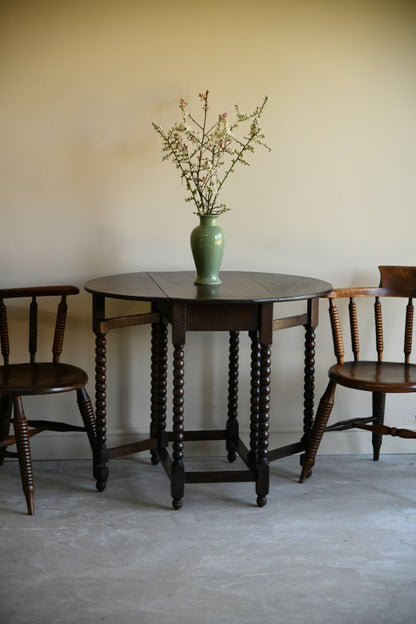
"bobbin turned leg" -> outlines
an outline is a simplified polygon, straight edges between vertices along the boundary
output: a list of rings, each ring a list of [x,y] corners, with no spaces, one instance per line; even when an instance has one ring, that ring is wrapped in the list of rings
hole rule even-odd
[[[257,459],[259,439],[259,421],[260,399],[260,366],[261,350],[257,332],[248,332],[251,339],[251,376],[250,399],[250,449],[248,457],[248,466],[254,471],[257,463]]]
[[[97,490],[102,491],[105,489],[109,474],[109,470],[106,464],[109,458],[106,446],[106,334],[99,332],[96,333],[95,364],[95,386],[96,392],[95,396],[96,400],[96,444],[94,452],[93,467]]]
[[[304,439],[307,439],[312,427],[313,418],[315,369],[315,332],[313,327],[307,326],[305,333],[305,349],[304,372],[304,412],[303,425]]]
[[[256,493],[257,493],[257,505],[261,507],[267,504],[267,495],[269,491],[269,473],[268,452],[269,430],[270,392],[271,370],[271,350],[270,345],[261,344],[260,369],[260,394],[259,417],[259,440],[257,466]]]
[[[308,441],[306,451],[301,460],[302,470],[299,482],[304,483],[314,465],[317,452],[333,407],[336,384],[334,381],[330,380],[325,392],[319,403],[315,421]]]
[[[231,331],[229,341],[229,365],[228,388],[228,419],[226,424],[227,438],[226,443],[227,457],[230,462],[234,462],[236,458],[236,454],[234,446],[230,441],[232,439],[236,440],[239,435],[239,427],[237,418],[238,414],[238,382],[239,360],[239,331]]]
[[[11,416],[13,405],[13,400],[12,396],[8,395],[0,396],[0,465],[3,464],[4,456],[7,446],[1,448],[1,442],[5,440],[9,436],[11,420]]]
[[[303,431],[302,444],[306,449],[311,432],[313,421],[314,395],[315,369],[315,340],[314,317],[316,318],[315,323],[317,323],[317,311],[314,315],[315,301],[307,303],[311,307],[311,311],[309,315],[311,318],[311,323],[305,326],[305,349],[304,372],[304,404]],[[311,476],[312,472],[311,468],[308,468],[307,479]],[[303,467],[304,455],[300,455],[300,463]]]
[[[152,328],[151,375],[151,415],[150,438],[159,438],[159,448],[166,448],[168,444],[168,437],[166,431],[166,406],[167,384],[167,326],[163,323],[153,323]],[[155,449],[151,449],[151,460],[153,465],[157,465],[160,462],[158,453]]]
[[[172,455],[171,478],[171,487],[172,505],[175,510],[182,508],[182,499],[184,495],[184,475],[183,452],[184,430],[184,345],[174,345],[173,380],[173,436]]]
[[[94,412],[90,397],[87,392],[85,387],[82,387],[76,390],[77,396],[77,402],[78,406],[87,434],[91,449],[94,452],[96,444],[97,433],[96,432],[96,426]]]
[[[308,301],[308,321],[305,326],[305,349],[304,372],[304,389],[303,436],[301,441],[303,448],[307,448],[313,425],[314,406],[315,364],[315,331],[319,321],[319,299],[315,298]],[[309,467],[305,478],[309,478],[313,472]],[[300,457],[300,463],[302,467],[305,456],[303,453]]]
[[[17,452],[21,476],[23,490],[27,505],[28,514],[33,516],[35,512],[34,501],[34,484],[29,439],[28,426],[23,407],[21,396],[15,396],[13,401],[14,403],[14,418],[13,418]]]
[[[97,440],[97,436],[94,412],[91,400],[84,386],[76,390],[77,398],[77,403],[87,434],[92,452],[93,458],[93,475],[94,473],[94,456]]]
[[[158,429],[158,399],[159,377],[159,323],[153,323],[151,331],[151,413],[150,434],[150,438],[156,437]],[[156,466],[159,462],[159,457],[157,451],[153,449],[150,450],[152,464]]]
[[[383,425],[384,423],[385,408],[386,394],[382,393],[376,392],[372,393],[373,423],[375,425]],[[373,458],[374,461],[378,461],[379,459],[382,442],[383,435],[375,431],[372,434]]]

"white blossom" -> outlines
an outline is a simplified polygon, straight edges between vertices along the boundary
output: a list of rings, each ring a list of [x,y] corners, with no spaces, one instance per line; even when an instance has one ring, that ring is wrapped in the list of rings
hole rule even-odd
[[[182,112],[182,122],[176,122],[168,132],[164,131],[160,125],[153,122],[153,127],[162,139],[162,160],[172,160],[178,169],[189,193],[185,200],[194,202],[199,215],[209,214],[218,215],[228,210],[227,204],[220,202],[218,198],[223,185],[229,174],[233,172],[236,164],[250,165],[243,156],[246,152],[255,153],[254,145],[260,145],[271,151],[264,142],[265,136],[260,126],[259,121],[269,97],[265,96],[261,105],[250,114],[242,114],[235,104],[236,119],[230,123],[227,112],[218,115],[216,123],[209,127],[208,122],[208,91],[199,94],[203,111],[203,118],[200,124],[185,108],[189,105],[181,98],[178,105]],[[238,139],[237,132],[241,124],[250,121],[248,135]]]

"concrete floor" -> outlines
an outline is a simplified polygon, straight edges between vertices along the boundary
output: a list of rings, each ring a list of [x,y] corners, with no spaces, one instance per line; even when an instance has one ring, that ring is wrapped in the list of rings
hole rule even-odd
[[[104,493],[95,492],[88,461],[35,462],[37,516],[27,517],[16,463],[10,461],[0,468],[0,524],[2,537],[0,559],[0,617],[2,624],[97,624],[105,622],[116,624],[235,624],[322,624],[411,624],[416,621],[416,519],[415,456],[405,455],[384,455],[378,465],[365,456],[320,456],[312,478],[304,485],[298,484],[298,457],[290,457],[272,464],[270,501],[262,510],[256,506],[253,483],[229,484],[188,484],[182,510],[171,510],[168,480],[160,466],[153,467],[143,453],[132,459],[111,460],[109,485]],[[200,460],[187,461],[195,469]]]

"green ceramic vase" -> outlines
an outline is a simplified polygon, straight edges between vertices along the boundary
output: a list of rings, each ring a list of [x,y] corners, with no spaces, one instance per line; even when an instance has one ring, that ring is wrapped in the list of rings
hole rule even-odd
[[[203,284],[207,285],[220,284],[219,271],[223,256],[224,250],[224,235],[222,229],[217,224],[217,215],[199,215],[200,224],[192,230],[190,239],[192,252],[197,272],[197,277],[194,284]]]

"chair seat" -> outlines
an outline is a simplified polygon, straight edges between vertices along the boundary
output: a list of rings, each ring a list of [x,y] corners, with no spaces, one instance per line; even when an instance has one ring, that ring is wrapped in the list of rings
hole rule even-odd
[[[391,393],[397,393],[416,392],[416,365],[393,362],[359,361],[357,362],[347,362],[341,365],[336,364],[330,368],[328,373],[330,378],[340,385],[356,389],[374,392]]]
[[[87,374],[80,368],[64,363],[55,364],[47,362],[41,362],[33,364],[23,363],[6,365],[0,367],[0,395],[35,395],[64,392],[74,390],[86,385],[88,380]]]

